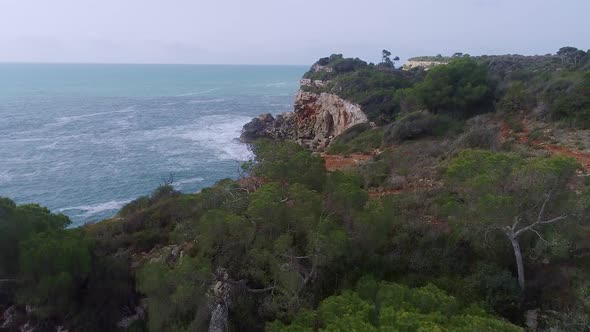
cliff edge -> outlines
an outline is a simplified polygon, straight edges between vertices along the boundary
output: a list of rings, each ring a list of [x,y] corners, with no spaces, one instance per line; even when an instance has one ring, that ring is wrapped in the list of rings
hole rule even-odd
[[[360,105],[348,101],[334,94],[323,92],[310,92],[300,89],[295,98],[294,111],[280,114],[274,117],[269,113],[261,115],[244,125],[240,139],[244,142],[249,143],[259,138],[282,139],[291,139],[308,148],[317,151],[322,151],[331,143],[334,138],[356,124],[368,122],[368,118],[362,110]],[[312,85],[319,87],[327,83],[323,81],[313,82],[304,78],[301,82],[302,87]]]

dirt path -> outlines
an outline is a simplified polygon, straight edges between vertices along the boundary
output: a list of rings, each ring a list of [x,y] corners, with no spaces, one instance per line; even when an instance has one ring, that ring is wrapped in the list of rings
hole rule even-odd
[[[567,156],[575,158],[579,163],[581,163],[586,170],[590,171],[590,153],[586,153],[569,149],[562,147],[554,145],[540,143],[539,146],[550,152]]]
[[[552,153],[571,157],[575,159],[583,166],[586,171],[590,171],[590,153],[587,153],[579,151],[556,145],[544,143],[538,140],[529,140],[529,129],[526,123],[526,119],[521,117],[522,127],[522,131],[514,134],[505,121],[502,122],[501,131],[501,138],[504,142],[512,133],[520,144],[525,144],[529,143],[538,148],[548,151]]]
[[[321,154],[321,155],[325,161],[325,166],[328,171],[332,171],[345,169],[355,167],[361,163],[365,161],[370,160],[380,152],[376,150],[369,154],[355,154],[341,155]]]

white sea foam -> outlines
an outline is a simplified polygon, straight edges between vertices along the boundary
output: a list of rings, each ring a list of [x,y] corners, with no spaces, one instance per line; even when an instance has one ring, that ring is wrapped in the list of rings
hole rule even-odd
[[[230,115],[216,115],[206,116],[201,119],[202,123],[192,126],[187,127],[178,133],[178,137],[193,141],[200,145],[213,150],[217,152],[217,158],[221,160],[234,160],[243,161],[251,158],[251,153],[245,144],[243,144],[237,139],[240,135],[243,124],[247,123],[250,119],[249,117],[229,114]]]
[[[6,172],[0,172],[0,183],[6,183],[10,181],[11,180],[11,176]]]
[[[281,87],[286,85],[290,82],[276,82],[278,83],[274,83],[266,84],[265,87]]]
[[[131,106],[126,108],[119,110],[92,113],[79,115],[70,116],[66,116],[57,118],[55,123],[49,124],[52,125],[63,125],[71,122],[90,117],[94,117],[99,116],[111,114],[122,113],[128,113],[136,111],[134,106]]]
[[[47,141],[51,139],[49,138],[9,138],[5,139],[0,139],[0,142],[4,143],[4,142],[8,143],[23,142],[30,142],[43,141]]]
[[[83,205],[79,206],[69,207],[58,209],[59,212],[72,211],[77,211],[82,212],[73,216],[89,217],[96,214],[101,212],[108,211],[118,210],[131,201],[132,200],[114,200],[112,201],[102,203],[98,203],[93,205]]]
[[[56,149],[58,141],[57,143],[57,141],[50,144],[37,147],[38,150],[52,150]]]
[[[195,95],[208,93],[219,90],[219,88],[211,88],[213,89],[209,89],[201,91],[192,92],[175,95],[178,97],[189,96]]]
[[[198,183],[204,181],[204,178],[200,177],[193,177],[195,178],[190,178],[178,180],[175,180],[173,184],[175,188],[176,187],[180,187],[186,184],[191,184]]]
[[[223,98],[217,98],[215,99],[207,99],[203,100],[199,99],[191,100],[187,103],[194,104],[199,104],[216,103],[220,103],[225,101],[225,99]]]
[[[141,132],[140,136],[133,139],[144,141],[148,140],[155,141],[170,139],[184,139],[189,141],[200,148],[203,148],[213,152],[218,160],[231,160],[244,161],[251,158],[251,153],[246,145],[238,141],[243,125],[252,119],[246,116],[231,114],[223,115],[209,115],[199,118],[195,123],[179,126],[170,126]],[[165,145],[165,150],[160,150],[157,145],[153,145],[153,150],[161,153],[169,157],[183,154],[182,149],[194,149],[194,147],[184,147],[180,150],[176,149],[170,149],[169,145]]]

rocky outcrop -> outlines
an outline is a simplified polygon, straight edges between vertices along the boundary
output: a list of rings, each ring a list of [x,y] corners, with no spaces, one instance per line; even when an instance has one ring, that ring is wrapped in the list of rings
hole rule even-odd
[[[359,105],[349,102],[334,94],[305,92],[300,90],[296,96],[295,105],[295,111],[297,130],[297,138],[300,143],[315,150],[326,148],[334,138],[356,124],[368,122],[366,115],[362,111]]]
[[[306,78],[300,80],[300,84],[302,87],[321,88],[325,88],[330,82],[331,81],[319,80],[313,80]]]
[[[242,131],[240,139],[243,142],[250,143],[259,138],[280,139],[296,139],[296,131],[295,114],[292,112],[285,112],[274,117],[269,113],[263,114],[253,119],[248,123],[244,125]]]
[[[335,94],[307,92],[300,89],[295,99],[294,112],[287,112],[279,115],[275,118],[270,114],[264,114],[254,119],[243,127],[241,140],[248,143],[260,138],[283,139],[292,139],[313,150],[322,151],[337,136],[356,124],[363,123],[369,121],[360,106],[345,100]]]
[[[423,68],[426,70],[428,70],[434,67],[440,65],[444,65],[448,63],[446,62],[440,61],[418,60],[409,60],[402,66],[403,70],[409,70],[415,68]]]

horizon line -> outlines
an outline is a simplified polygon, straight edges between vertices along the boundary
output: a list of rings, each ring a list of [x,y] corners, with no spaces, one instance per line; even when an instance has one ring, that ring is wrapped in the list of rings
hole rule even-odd
[[[114,62],[72,61],[15,61],[7,60],[9,61],[0,60],[0,64],[45,64],[49,65],[53,64],[58,65],[197,65],[220,66],[309,66],[309,64],[259,64],[237,63],[177,63],[155,62]]]

